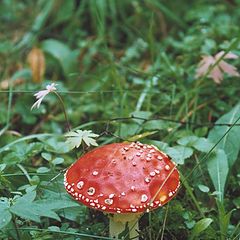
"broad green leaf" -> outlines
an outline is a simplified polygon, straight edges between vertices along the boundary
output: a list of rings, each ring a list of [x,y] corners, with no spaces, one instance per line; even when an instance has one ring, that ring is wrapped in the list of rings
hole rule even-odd
[[[52,210],[56,210],[69,207],[74,207],[79,205],[75,202],[70,200],[61,200],[57,199],[41,200],[34,201],[34,200],[36,196],[36,192],[34,191],[35,192],[30,192],[19,198],[16,201],[10,208],[10,210],[12,213],[25,219],[28,219],[33,221],[40,222],[40,217],[47,217],[55,219],[59,221],[61,221],[60,220],[59,216]]]
[[[76,202],[70,199],[69,200],[67,199],[45,199],[43,200],[39,200],[35,201],[35,205],[36,204],[40,206],[44,209],[57,210],[65,208],[74,207],[76,207],[80,205]]]
[[[9,211],[9,207],[8,203],[4,201],[0,201],[0,229],[4,227],[11,221],[12,217],[11,213]]]
[[[53,158],[52,163],[55,165],[62,164],[64,161],[64,159],[59,157],[58,157],[54,159]]]
[[[200,190],[201,191],[206,193],[209,192],[210,189],[208,189],[210,188],[204,185],[200,184],[199,183],[198,187]]]
[[[228,165],[227,157],[225,153],[222,149],[217,149],[216,151],[211,154],[207,162],[207,166],[209,174],[211,178],[216,191],[220,194],[218,194],[218,199],[221,201],[223,201],[224,191],[224,189],[228,173],[229,170]]]
[[[83,142],[88,146],[92,145],[93,146],[99,146],[94,138],[98,137],[100,135],[92,133],[92,131],[90,130],[77,130],[75,131],[69,132],[64,136],[67,138],[66,143],[71,149],[76,148],[74,147],[78,148],[81,144]]]
[[[208,228],[208,226],[214,221],[210,218],[204,218],[197,222],[191,232],[190,239],[196,239],[197,236],[207,228]]]
[[[58,2],[60,6],[55,13],[57,14],[54,20],[54,23],[57,24],[61,23],[68,20],[73,15],[74,7],[74,0],[66,0],[68,1],[63,0]]]
[[[44,149],[47,151],[61,154],[62,153],[66,153],[70,151],[70,149],[68,145],[66,143],[55,137],[51,137],[53,138],[44,139],[40,139],[45,143]]]
[[[37,173],[46,173],[50,171],[50,169],[46,167],[40,167],[37,169]]]
[[[203,152],[209,152],[214,145],[210,140],[202,137],[200,138],[196,136],[186,136],[188,137],[184,137],[178,140],[177,143],[184,146],[194,147],[197,150]]]
[[[172,159],[175,163],[180,164],[184,164],[184,160],[188,158],[193,154],[193,150],[191,148],[183,146],[177,146],[173,147],[167,147],[165,150],[165,151]]]
[[[167,129],[169,125],[169,123],[165,121],[161,120],[149,120],[151,121],[147,121],[144,125],[144,129],[147,130],[158,130]]]
[[[208,152],[212,149],[214,145],[209,139],[201,137],[202,138],[198,138],[193,144],[193,147],[199,151],[207,153]]]
[[[235,162],[239,153],[240,147],[240,143],[239,139],[240,133],[240,126],[234,126],[230,131],[221,141],[217,146],[217,148],[225,150],[225,152],[227,155],[229,167],[231,168]],[[233,124],[240,116],[240,104],[238,104],[228,113],[222,116],[216,123],[220,124],[223,123]],[[215,143],[229,130],[230,126],[215,126],[210,132],[208,138],[209,138],[211,142]],[[240,124],[240,120],[236,123]]]
[[[42,50],[49,54],[58,61],[63,70],[64,73],[66,77],[74,70],[77,59],[77,54],[73,51],[65,44],[57,40],[53,39],[48,39],[42,42]]]
[[[187,136],[182,138],[181,138],[176,142],[180,145],[186,146],[190,146],[190,147],[194,145],[194,144],[199,138],[196,136]]]

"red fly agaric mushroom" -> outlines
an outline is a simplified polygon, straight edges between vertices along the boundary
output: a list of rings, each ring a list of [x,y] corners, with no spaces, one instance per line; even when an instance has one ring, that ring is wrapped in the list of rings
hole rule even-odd
[[[67,192],[73,196],[78,201],[89,207],[108,213],[110,220],[110,237],[116,237],[125,230],[126,224],[128,224],[130,238],[137,239],[138,233],[138,219],[143,213],[159,207],[165,204],[175,196],[180,185],[179,174],[174,163],[170,160],[168,156],[153,146],[144,144],[138,142],[136,143],[115,143],[99,147],[87,153],[77,161],[66,171],[64,181]]]

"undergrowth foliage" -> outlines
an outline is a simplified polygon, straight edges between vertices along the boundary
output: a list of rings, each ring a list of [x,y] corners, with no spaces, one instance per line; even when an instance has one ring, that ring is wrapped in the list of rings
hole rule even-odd
[[[238,239],[240,235],[240,187],[239,160],[240,140],[239,64],[240,46],[239,24],[240,18],[239,1],[210,2],[206,1],[164,2],[155,0],[133,1],[57,0],[27,1],[6,0],[1,3],[0,10],[1,25],[0,60],[0,239],[108,239],[108,220],[101,212],[95,211],[75,202],[66,192],[63,185],[63,173],[80,156],[98,145],[126,141],[133,142],[138,141],[154,145],[169,155],[176,164],[181,176],[181,186],[177,196],[168,204],[141,217],[139,237],[146,240],[165,239]],[[129,239],[127,233],[123,232],[123,239]]]

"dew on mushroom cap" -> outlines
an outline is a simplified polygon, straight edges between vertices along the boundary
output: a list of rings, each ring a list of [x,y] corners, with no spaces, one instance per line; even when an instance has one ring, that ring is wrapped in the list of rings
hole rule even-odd
[[[74,163],[66,172],[64,180],[65,187],[69,194],[73,196],[78,201],[90,207],[105,211],[112,213],[144,212],[148,209],[154,209],[164,204],[175,196],[180,185],[179,180],[179,174],[174,163],[163,153],[152,146],[136,142],[138,143],[118,143],[106,145],[95,149],[87,153]]]

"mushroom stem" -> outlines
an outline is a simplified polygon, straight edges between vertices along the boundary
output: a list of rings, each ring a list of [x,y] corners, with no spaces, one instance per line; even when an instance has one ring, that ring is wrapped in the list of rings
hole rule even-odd
[[[110,222],[109,224],[110,228],[109,229],[110,233],[110,237],[118,239],[119,235],[124,231],[125,231],[126,227],[128,227],[129,233],[128,235],[130,239],[133,239],[138,240],[139,230],[138,220],[141,214],[137,214],[128,213],[124,214],[117,214],[109,215]]]

